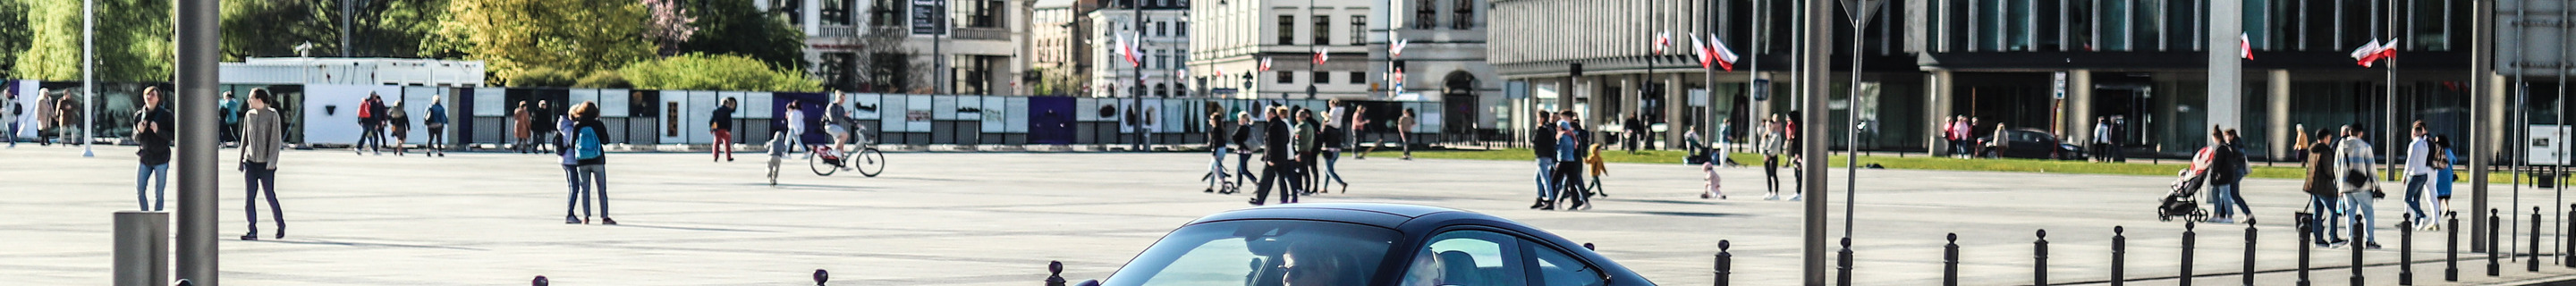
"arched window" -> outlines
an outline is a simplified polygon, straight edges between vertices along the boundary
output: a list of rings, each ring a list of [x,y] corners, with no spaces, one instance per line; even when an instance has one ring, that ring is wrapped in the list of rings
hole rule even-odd
[[[1475,4],[1474,0],[1457,0],[1454,8],[1453,23],[1453,28],[1462,30],[1471,29],[1475,26],[1474,20]]]

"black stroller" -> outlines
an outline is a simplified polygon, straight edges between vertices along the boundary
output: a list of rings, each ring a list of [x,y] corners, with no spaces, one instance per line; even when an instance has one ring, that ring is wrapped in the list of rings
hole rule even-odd
[[[2209,212],[2201,207],[2200,203],[2196,200],[2198,193],[2205,185],[2205,177],[2199,174],[2187,174],[2170,185],[2171,191],[2162,199],[2157,207],[2157,215],[2160,221],[2170,221],[2175,217],[2183,217],[2191,221],[2204,221],[2210,216]]]

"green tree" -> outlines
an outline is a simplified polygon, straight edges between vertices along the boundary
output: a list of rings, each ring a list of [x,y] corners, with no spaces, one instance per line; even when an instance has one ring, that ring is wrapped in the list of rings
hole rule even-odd
[[[696,10],[690,11],[696,18],[692,24],[698,28],[680,48],[679,54],[697,53],[714,54],[736,54],[751,57],[774,67],[780,67],[802,71],[811,64],[805,61],[803,50],[806,38],[802,31],[788,25],[785,19],[773,14],[765,13],[752,6],[753,1],[701,1],[688,6],[697,6]]]
[[[804,73],[784,68],[774,68],[758,60],[739,55],[714,55],[694,53],[680,56],[636,63],[618,71],[634,88],[664,90],[732,90],[809,92],[822,90],[819,81]]]
[[[27,8],[27,3],[21,0],[0,0],[0,78],[10,78],[5,75],[11,72],[18,56],[24,53],[28,47],[31,30],[28,25]]]
[[[238,60],[245,57],[297,57],[293,47],[308,43],[312,45],[309,54],[319,56],[397,57],[438,56],[443,54],[423,53],[421,44],[434,35],[447,0],[394,0],[362,1],[356,5],[350,32],[351,54],[341,55],[341,5],[346,2],[338,0],[222,0],[223,53],[227,60]]]
[[[98,0],[94,8],[98,12],[95,23],[97,31],[95,42],[97,77],[103,81],[168,81],[172,74],[172,30],[171,21],[172,2],[164,0]],[[81,73],[78,63],[81,55],[81,0],[0,0],[5,1],[23,1],[27,7],[26,19],[29,45],[25,53],[16,57],[12,77],[57,81],[79,80]]]
[[[652,55],[653,47],[644,37],[644,29],[648,16],[640,2],[631,0],[452,0],[439,26],[439,42],[425,43],[429,50],[453,49],[468,59],[485,61],[491,72],[504,79],[514,78],[520,73],[537,68],[553,68],[573,74],[589,74],[597,71],[617,68]]]

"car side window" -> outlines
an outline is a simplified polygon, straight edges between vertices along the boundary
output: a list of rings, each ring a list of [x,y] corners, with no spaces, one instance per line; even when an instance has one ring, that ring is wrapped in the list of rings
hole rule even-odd
[[[1450,285],[1473,286],[1522,286],[1528,274],[1523,268],[1520,240],[1507,235],[1486,231],[1460,230],[1442,233],[1431,238],[1424,248],[1416,251],[1401,284],[1405,286],[1437,286]]]
[[[1593,267],[1569,254],[1532,242],[1523,242],[1526,247],[1524,253],[1533,258],[1530,269],[1538,274],[1539,285],[1550,286],[1591,286],[1607,284],[1600,273],[1600,269]]]

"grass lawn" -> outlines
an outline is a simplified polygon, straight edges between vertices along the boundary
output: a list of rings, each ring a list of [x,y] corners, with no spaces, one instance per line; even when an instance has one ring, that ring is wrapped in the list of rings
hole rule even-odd
[[[1917,156],[1900,157],[1871,155],[1858,158],[1861,165],[1877,164],[1892,169],[1980,171],[2170,176],[2186,166],[2180,164],[2116,163],[2095,163],[2084,161],[2022,159],[1959,159],[1943,157]],[[1529,149],[1505,149],[1484,151],[1468,150],[1414,151],[1416,158],[1527,161],[1533,160],[1534,156]],[[1623,151],[1611,150],[1603,153],[1604,161],[1622,163],[1642,163],[1681,164],[1687,153],[1682,151],[1658,150],[1645,150],[1633,155]],[[2252,178],[2298,179],[2304,177],[2304,170],[2294,165],[2268,167],[2255,163]],[[1761,164],[1761,155],[1752,153],[1734,153],[1728,155],[1738,162],[1755,165]],[[2499,185],[2512,183],[2513,174],[2491,173],[2490,182]],[[1400,157],[1402,152],[1380,149],[1371,156]],[[1843,167],[1847,156],[1837,155],[1830,158],[1831,167]],[[2463,171],[2462,182],[2467,180]]]

